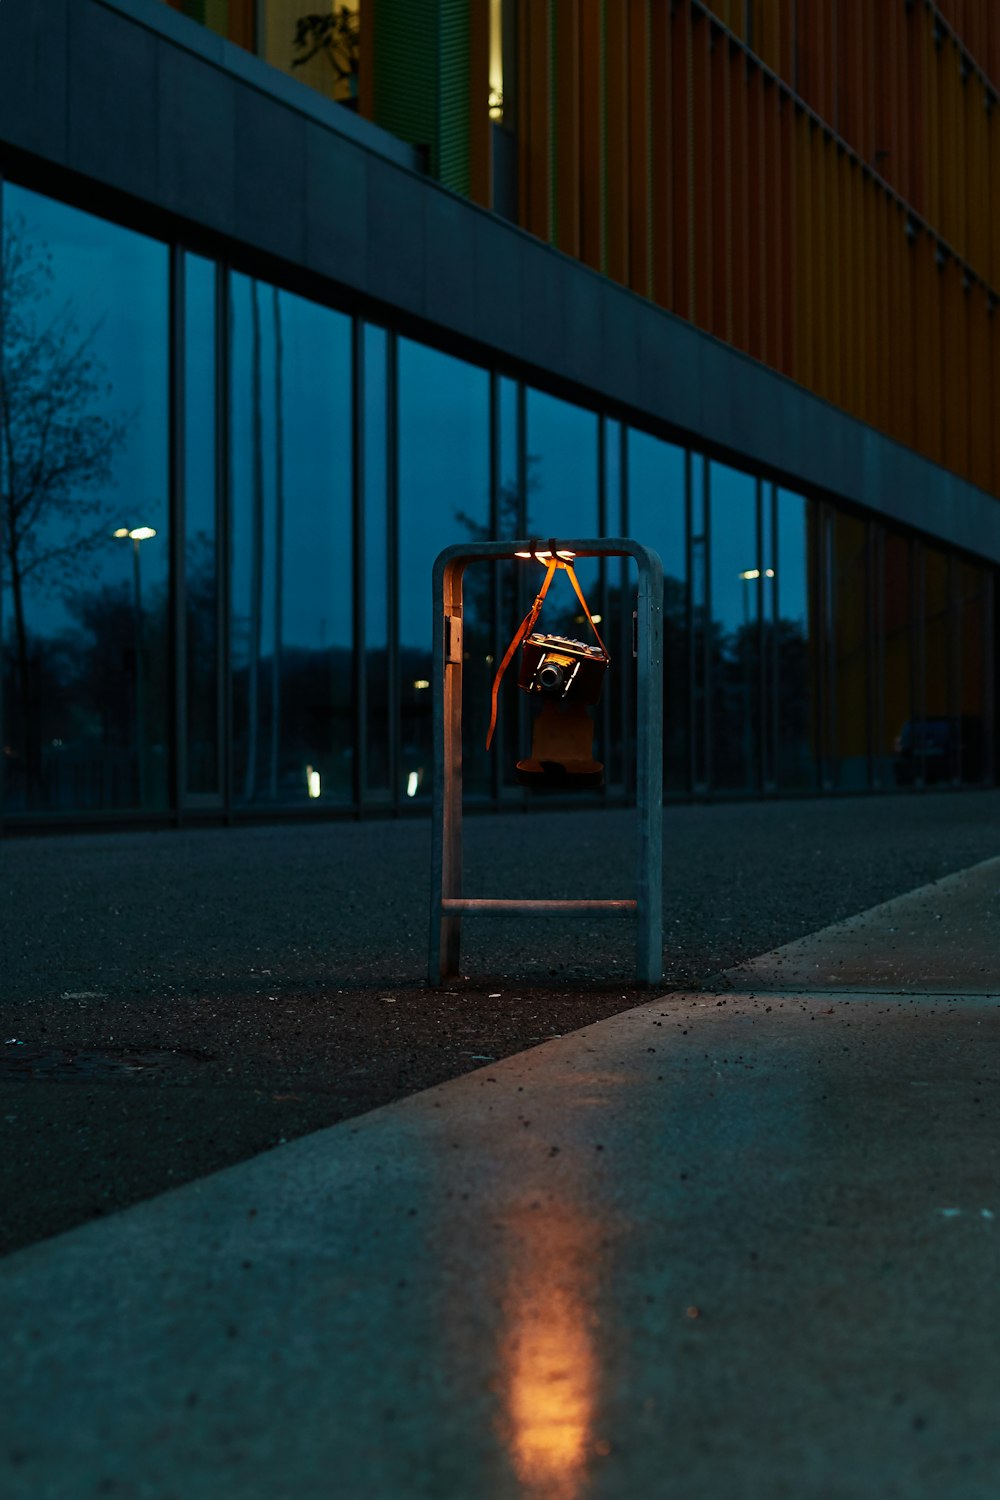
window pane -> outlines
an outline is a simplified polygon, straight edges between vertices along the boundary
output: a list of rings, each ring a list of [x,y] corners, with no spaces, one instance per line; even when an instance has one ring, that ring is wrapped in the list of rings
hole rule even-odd
[[[5,543],[3,562],[4,711],[7,811],[164,807],[168,798],[169,682],[167,440],[168,382],[168,257],[164,245],[10,185],[4,191],[2,292],[3,422],[10,435],[0,483]]]
[[[815,788],[817,777],[814,706],[816,694],[816,636],[811,563],[815,525],[815,505],[795,493],[779,489],[776,493],[776,536],[774,594],[777,616],[775,623],[766,627],[774,632],[778,698],[777,721],[777,770],[779,787],[791,790]],[[765,556],[764,588],[766,598],[771,586],[766,571],[768,560]]]
[[[708,594],[706,520],[706,488],[708,476],[708,464],[701,454],[691,453],[690,458],[690,488],[691,522],[689,587],[691,592],[693,673],[692,677],[693,697],[691,712],[693,723],[693,756],[692,779],[695,790],[706,791],[709,777],[707,746],[707,693],[709,642],[711,637]]]
[[[866,522],[837,512],[831,522],[833,595],[832,646],[834,752],[838,787],[857,791],[869,785],[869,739],[868,735],[869,661],[868,602],[869,593],[868,530]]]
[[[960,656],[959,716],[961,780],[970,783],[980,783],[989,771],[987,760],[986,711],[987,699],[986,686],[988,599],[988,571],[961,560],[957,566]]]
[[[399,601],[402,757],[401,792],[407,798],[430,796],[433,758],[431,705],[432,655],[432,565],[444,546],[487,539],[489,532],[490,455],[489,436],[489,377],[486,371],[413,342],[399,341],[399,510],[400,566]],[[463,779],[467,791],[484,793],[490,783],[485,738],[488,721],[493,656],[489,568],[481,565],[466,575],[463,685],[464,753]]]
[[[351,797],[353,753],[351,507],[352,444],[350,319],[267,285],[235,275],[232,292],[232,611],[234,800],[254,804],[344,801]]]
[[[598,419],[594,413],[530,388],[527,393],[526,431],[527,465],[527,524],[529,535],[546,538],[598,536],[599,530],[598,507]],[[590,632],[567,579],[555,579],[543,615],[544,629],[583,638]],[[597,596],[599,567],[596,559],[582,561],[576,568],[577,577],[593,610]]]
[[[923,547],[924,622],[923,659],[924,670],[923,701],[917,747],[921,773],[925,784],[951,783],[959,777],[959,728],[954,711],[952,688],[953,625],[950,604],[949,557],[937,548]]]
[[[366,325],[364,329],[364,445],[365,627],[367,718],[367,786],[369,793],[388,797],[390,789],[389,748],[388,625],[387,412],[387,336],[384,330]]]
[[[913,751],[913,733],[911,699],[913,659],[912,634],[912,569],[910,540],[889,531],[884,538],[882,581],[883,593],[883,716],[880,751],[883,760],[882,785],[913,785],[917,775]]]
[[[528,528],[524,516],[519,480],[521,393],[518,382],[501,376],[496,383],[497,422],[498,538],[506,540],[523,539]],[[497,620],[491,668],[495,670],[527,609],[527,602],[523,596],[527,586],[526,568],[521,562],[503,562],[496,568]],[[501,788],[516,787],[516,763],[521,755],[520,745],[527,734],[523,727],[527,720],[524,694],[509,690],[506,679],[492,755],[496,758]]]
[[[219,731],[217,529],[216,524],[215,316],[215,266],[206,260],[191,255],[185,256],[184,323],[184,477],[187,734],[187,792],[197,794],[220,793]]]
[[[629,533],[635,540],[659,553],[664,568],[663,632],[664,694],[664,788],[685,791],[688,783],[689,693],[687,615],[685,457],[683,450],[639,431],[628,431],[628,501]]]
[[[713,752],[712,782],[718,789],[749,790],[756,782],[759,727],[760,677],[759,625],[761,570],[757,540],[756,481],[751,477],[713,462],[710,475],[712,680],[711,725]]]

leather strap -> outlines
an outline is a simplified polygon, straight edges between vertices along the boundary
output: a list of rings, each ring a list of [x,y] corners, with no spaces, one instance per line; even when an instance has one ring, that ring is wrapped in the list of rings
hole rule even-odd
[[[535,601],[519,627],[506,652],[495,676],[492,691],[490,722],[485,747],[490,750],[495,731],[498,711],[498,695],[502,679],[513,657],[521,643],[534,627],[553,578],[558,568],[568,572],[570,581],[598,643],[606,662],[610,661],[609,653],[597,629],[575,573],[572,563],[559,559],[553,549],[546,565],[546,575]]]
[[[495,731],[498,708],[498,695],[501,681],[511,660],[522,641],[534,626],[559,563],[554,553],[547,564],[545,578],[532,606],[519,627],[506,652],[495,676],[492,691],[491,715],[486,744],[487,751],[490,748]]]
[[[564,561],[561,565],[568,574],[573,588],[582,607],[586,617],[602,651],[605,661],[610,662],[609,654],[601,636],[597,629],[575,573],[572,563]]]

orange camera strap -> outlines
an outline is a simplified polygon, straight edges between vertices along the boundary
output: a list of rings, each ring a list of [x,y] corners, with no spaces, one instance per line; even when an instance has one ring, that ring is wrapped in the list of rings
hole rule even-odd
[[[531,608],[519,627],[502,660],[495,676],[492,690],[491,715],[485,748],[490,749],[495,730],[498,710],[498,695],[502,679],[519,646],[534,627],[553,578],[557,569],[564,569],[568,574],[572,585],[606,661],[610,660],[607,650],[594,622],[571,563],[562,561],[553,554],[547,562],[545,578]]]

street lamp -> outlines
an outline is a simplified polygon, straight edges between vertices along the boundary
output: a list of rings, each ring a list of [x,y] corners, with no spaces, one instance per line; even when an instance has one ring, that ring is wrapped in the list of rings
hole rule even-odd
[[[134,632],[137,781],[139,807],[145,807],[145,749],[144,704],[142,658],[142,620],[140,550],[140,543],[156,536],[156,529],[146,526],[136,528],[120,527],[112,535],[117,539],[131,539],[133,546],[133,616]]]

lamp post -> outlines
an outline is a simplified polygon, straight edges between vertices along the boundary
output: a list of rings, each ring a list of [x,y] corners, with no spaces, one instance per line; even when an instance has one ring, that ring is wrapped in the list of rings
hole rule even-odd
[[[743,645],[743,697],[744,701],[743,728],[744,761],[747,778],[749,783],[752,751],[752,740],[750,718],[750,710],[752,694],[750,675],[750,614],[749,583],[758,582],[763,578],[774,579],[774,572],[772,568],[765,569],[751,568],[739,572],[738,577],[743,583],[743,622],[744,626]],[[757,618],[760,622],[760,598],[758,597]]]
[[[144,698],[142,655],[142,621],[140,543],[157,535],[155,528],[145,526],[134,528],[120,527],[112,534],[119,539],[131,539],[133,546],[133,622],[134,632],[137,784],[139,807],[145,807],[145,753]]]

